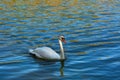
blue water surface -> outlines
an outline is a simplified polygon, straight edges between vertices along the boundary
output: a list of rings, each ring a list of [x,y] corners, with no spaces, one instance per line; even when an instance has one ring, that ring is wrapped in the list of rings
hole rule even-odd
[[[69,1],[65,0],[61,3],[57,5],[53,4],[48,4],[44,2],[38,3],[34,5],[26,3],[20,1],[12,0],[10,1],[16,1],[15,4],[10,3],[5,0],[0,0],[0,11],[0,79],[3,80],[120,80],[120,0],[73,0],[74,2]],[[64,44],[65,54],[67,58],[64,62],[56,61],[58,62],[52,62],[40,60],[35,58],[29,54],[28,49],[33,48],[39,47],[46,46],[53,48],[56,52],[60,53],[58,41],[58,35],[64,35],[68,43]]]

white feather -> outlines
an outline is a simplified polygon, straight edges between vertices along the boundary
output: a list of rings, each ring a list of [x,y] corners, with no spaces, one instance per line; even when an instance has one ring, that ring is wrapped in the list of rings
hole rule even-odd
[[[39,47],[41,48],[37,48],[34,50],[30,49],[29,51],[30,53],[35,55],[36,56],[40,58],[49,59],[60,59],[60,55],[57,53],[52,49],[48,47]]]

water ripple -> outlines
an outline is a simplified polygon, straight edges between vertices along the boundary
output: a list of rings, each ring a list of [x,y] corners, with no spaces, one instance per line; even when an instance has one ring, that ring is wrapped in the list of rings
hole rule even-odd
[[[28,80],[34,79],[53,80],[59,79],[59,80],[63,79],[67,80],[67,79],[71,80],[75,79],[76,80],[80,79],[83,80],[102,80],[100,79],[109,80],[119,80],[119,76],[120,74],[119,70],[120,62],[119,63],[120,49],[119,45],[120,43],[120,23],[119,25],[120,17],[120,12],[119,4],[118,0],[114,1],[110,0],[92,1],[93,0],[87,1],[82,1],[76,0],[65,2],[67,1],[53,1],[55,5],[50,1],[49,2],[46,0],[43,2],[40,0],[42,2],[26,1],[27,2],[21,1],[17,1],[13,0],[8,2],[6,1],[0,1],[2,3],[0,6],[0,49],[1,53],[0,60],[0,79],[5,80],[13,80],[18,79],[23,80],[27,79]],[[29,55],[28,50],[30,48],[34,48],[44,46],[48,46],[53,48],[56,52],[60,53],[58,42],[58,35],[65,35],[67,43],[63,44],[65,49],[65,54],[67,59],[63,64],[59,62],[50,62],[38,60],[33,57],[34,56]]]

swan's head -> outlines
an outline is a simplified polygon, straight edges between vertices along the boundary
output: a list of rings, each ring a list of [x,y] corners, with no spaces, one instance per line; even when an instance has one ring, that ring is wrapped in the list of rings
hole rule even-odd
[[[59,40],[62,42],[66,43],[66,41],[64,36],[59,36]]]

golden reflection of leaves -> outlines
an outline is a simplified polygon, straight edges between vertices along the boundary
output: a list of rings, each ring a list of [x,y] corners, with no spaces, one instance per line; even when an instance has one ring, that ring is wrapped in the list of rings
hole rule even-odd
[[[34,0],[34,2],[32,2],[32,5],[37,5],[41,3],[41,1],[39,0]]]
[[[41,0],[35,0],[29,1],[25,0],[25,2],[26,4],[36,6],[40,4],[41,2]]]
[[[40,4],[45,3],[44,5],[54,6],[58,6],[62,4],[63,3],[67,3],[68,5],[66,6],[77,6],[75,5],[87,6],[91,5],[92,7],[101,6],[101,5],[91,3],[90,1],[86,1],[74,0],[2,0],[1,2],[2,4],[6,4],[8,6],[18,5],[18,4],[22,5],[29,4],[27,5],[32,5],[36,6]],[[98,1],[99,4],[99,2],[103,3],[109,3],[106,5],[110,6],[112,5],[111,2],[112,4],[114,0],[102,0]]]
[[[54,12],[60,11],[58,10],[65,10],[66,8],[67,7],[59,6],[54,8],[51,10]]]
[[[101,18],[99,16],[95,15],[91,16],[94,18]]]
[[[93,46],[94,47],[104,45],[109,44],[113,44],[113,42],[97,42],[99,43],[89,44],[87,45],[89,46]]]
[[[78,4],[78,0],[73,0],[71,4],[70,5],[70,6],[74,6]]]
[[[45,3],[50,6],[57,6],[61,4],[62,0],[45,0]]]
[[[4,9],[0,7],[0,10],[2,10]]]
[[[79,55],[87,54],[87,52],[78,52]]]
[[[27,0],[20,0],[22,1],[18,0],[11,0],[9,1],[5,0],[3,1],[2,2],[2,3],[7,5],[8,6],[21,5],[26,5],[24,4],[33,5],[35,6],[41,3],[41,0],[31,0],[33,1]]]
[[[70,40],[70,42],[80,42],[77,40]]]
[[[15,4],[16,0],[12,0],[8,1],[4,0],[3,3],[8,5],[9,6],[13,6]]]

